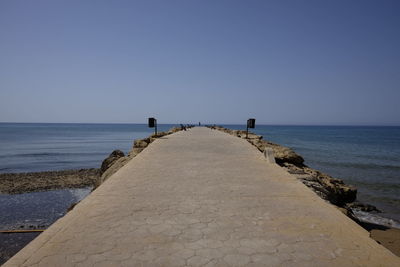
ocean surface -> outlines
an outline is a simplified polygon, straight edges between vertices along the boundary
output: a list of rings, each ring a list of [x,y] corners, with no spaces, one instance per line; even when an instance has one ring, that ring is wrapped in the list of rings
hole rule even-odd
[[[132,147],[134,139],[138,139],[146,137],[155,132],[153,128],[149,128],[144,124],[60,124],[38,123],[0,123],[0,173],[29,172],[52,170],[78,169],[83,168],[99,168],[102,162],[113,150],[118,149],[126,153],[130,151]],[[162,124],[164,125],[158,125],[158,131],[163,131],[168,130],[175,125]]]
[[[400,127],[299,126],[257,126],[253,131],[258,134],[263,135],[265,139],[290,147],[304,157],[306,165],[331,175],[357,187],[359,200],[376,206],[383,211],[382,215],[400,221]],[[126,152],[130,151],[134,139],[143,138],[154,132],[144,124],[60,124],[0,123],[0,173],[23,172],[87,168],[96,168],[100,167],[102,160],[116,148]],[[29,199],[32,195],[28,194],[21,197],[8,198],[0,196],[2,211],[9,210],[25,199]],[[76,194],[71,191],[62,191],[43,198],[53,199],[55,194],[64,197],[70,195],[76,198]],[[236,129],[246,129],[242,125],[223,125],[226,127]],[[159,131],[167,130],[175,125],[159,125]]]

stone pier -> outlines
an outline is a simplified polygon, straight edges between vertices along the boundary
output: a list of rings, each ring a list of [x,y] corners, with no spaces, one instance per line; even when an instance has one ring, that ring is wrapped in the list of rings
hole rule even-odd
[[[318,196],[294,177],[275,164],[267,162],[263,154],[245,140],[214,130],[200,127],[159,138],[112,176],[64,217],[59,220],[6,263],[5,267],[14,266],[400,266],[400,259],[369,237],[369,233]]]

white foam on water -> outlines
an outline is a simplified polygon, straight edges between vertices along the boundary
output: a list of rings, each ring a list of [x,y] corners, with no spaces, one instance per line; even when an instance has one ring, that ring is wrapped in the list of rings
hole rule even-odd
[[[389,218],[386,218],[370,213],[354,209],[352,210],[354,214],[360,221],[368,223],[371,223],[388,227],[400,229],[400,222],[397,221]]]
[[[92,187],[87,187],[87,188],[69,189],[69,191],[73,197],[76,203],[80,201],[90,194]]]

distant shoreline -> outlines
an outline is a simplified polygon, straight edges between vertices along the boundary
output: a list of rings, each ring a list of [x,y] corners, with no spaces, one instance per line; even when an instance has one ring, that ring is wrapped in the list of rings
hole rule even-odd
[[[257,126],[280,126],[285,127],[283,126],[294,127],[400,127],[400,124],[289,124],[275,124],[277,123],[268,124],[258,123]],[[0,124],[63,124],[82,125],[86,124],[91,125],[148,125],[144,122],[0,122]],[[231,126],[239,126],[246,128],[242,123],[222,124],[206,123],[203,125],[210,125]],[[181,123],[170,123],[167,122],[163,123],[159,123],[159,125],[178,125]]]

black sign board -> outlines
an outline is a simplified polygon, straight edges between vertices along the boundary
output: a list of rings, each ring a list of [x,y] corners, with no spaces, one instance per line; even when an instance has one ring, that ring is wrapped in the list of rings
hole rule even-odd
[[[250,128],[255,128],[255,119],[253,118],[251,118],[247,120],[247,127]]]
[[[155,127],[156,123],[156,119],[154,118],[149,118],[148,121],[148,127],[153,128]]]

